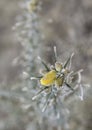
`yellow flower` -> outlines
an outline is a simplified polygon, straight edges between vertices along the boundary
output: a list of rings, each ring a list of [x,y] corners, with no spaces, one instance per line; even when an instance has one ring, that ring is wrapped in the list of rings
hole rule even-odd
[[[38,0],[33,0],[29,3],[28,8],[30,12],[30,13],[36,10],[38,4]]]
[[[62,77],[60,77],[55,80],[55,85],[59,87],[62,86],[63,82],[64,82],[64,78]]]
[[[55,70],[51,70],[51,71],[45,74],[43,78],[42,77],[40,81],[41,85],[45,86],[49,86],[53,84],[54,83],[56,78],[56,74],[57,74]]]
[[[57,62],[55,64],[55,68],[57,71],[61,71],[62,69],[63,68],[61,63]]]

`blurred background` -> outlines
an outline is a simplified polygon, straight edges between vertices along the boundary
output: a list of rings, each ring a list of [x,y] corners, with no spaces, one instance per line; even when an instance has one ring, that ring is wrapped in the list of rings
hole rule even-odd
[[[75,53],[75,56],[73,60],[73,65],[74,69],[78,69],[77,70],[82,68],[85,71],[82,73],[83,77],[83,82],[87,84],[92,84],[92,0],[40,0],[41,2],[41,9],[39,12],[39,17],[41,18],[41,22],[42,26],[40,26],[40,30],[43,34],[42,39],[42,46],[40,54],[44,57],[44,59],[51,63],[53,63],[53,45],[56,45],[57,47],[59,58],[61,58],[64,62],[64,59],[68,57],[67,56],[73,52]],[[2,95],[3,92],[5,96],[4,89],[8,91],[11,87],[6,88],[8,87],[6,86],[11,86],[16,83],[18,79],[18,75],[19,75],[22,69],[21,65],[17,64],[16,66],[12,66],[12,63],[13,59],[17,57],[21,53],[22,49],[22,47],[15,37],[12,28],[16,23],[16,18],[21,15],[22,11],[22,10],[19,5],[19,0],[1,0],[0,3],[0,81],[1,85],[0,90],[1,88],[0,99],[0,130],[31,130],[31,127],[31,126],[26,124],[31,121],[31,118],[29,122],[29,118],[23,110],[21,113],[21,107],[18,107],[18,100],[14,103],[12,103],[4,97]],[[73,129],[82,130],[92,130],[92,89],[90,88],[87,92],[85,96],[85,102],[83,103],[78,103],[79,107],[77,109],[76,116],[78,111],[80,111],[78,118],[77,120],[76,118],[76,123],[71,126],[71,130]],[[78,125],[83,125],[79,129]],[[34,128],[32,130],[36,130],[38,129]],[[58,128],[52,128],[54,129],[52,130],[56,129]],[[82,120],[82,123],[79,121]],[[11,123],[12,120],[12,125]]]
[[[18,2],[17,0],[10,0],[6,1],[8,0],[2,0],[4,1],[0,1],[0,61],[1,59],[0,64],[0,82],[3,82],[4,81],[9,83],[10,82],[15,79],[18,73],[17,74],[18,70],[17,67],[13,68],[12,69],[11,63],[13,59],[17,56],[20,51],[20,44],[16,44],[17,40],[14,39],[14,35],[12,29],[12,28],[16,22],[15,21],[15,20],[17,16],[21,10],[19,9]]]

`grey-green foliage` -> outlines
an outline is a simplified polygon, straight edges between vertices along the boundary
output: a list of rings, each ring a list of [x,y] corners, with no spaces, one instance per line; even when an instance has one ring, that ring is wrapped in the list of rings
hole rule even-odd
[[[39,71],[39,63],[37,60],[37,56],[39,55],[39,51],[41,54],[41,49],[42,44],[41,41],[42,35],[39,28],[40,28],[40,19],[39,15],[34,12],[33,12],[30,14],[26,9],[23,11],[23,15],[21,16],[20,17],[19,23],[16,24],[15,29],[17,37],[19,41],[23,46],[24,47],[23,52],[19,58],[19,60],[24,68],[23,72],[24,76],[22,77],[22,81],[21,83],[16,85],[14,92],[15,93],[14,97],[15,96],[17,92],[18,95],[17,96],[18,101],[22,102],[21,103],[20,107],[21,107],[23,113],[23,115],[25,110],[26,116],[28,119],[28,114],[32,121],[29,123],[27,122],[25,123],[28,123],[27,128],[27,129],[31,129],[31,126],[33,130],[40,129],[47,129],[45,130],[55,127],[57,127],[58,130],[58,125],[62,127],[66,127],[67,125],[67,120],[68,114],[65,114],[66,110],[64,110],[63,105],[61,110],[60,108],[60,113],[57,113],[61,115],[60,118],[57,119],[54,114],[53,108],[49,109],[48,110],[48,114],[50,114],[51,115],[46,116],[46,113],[42,112],[42,111],[37,104],[42,100],[44,102],[45,98],[41,99],[38,99],[38,102],[32,101],[32,96],[39,90],[39,86],[38,82],[32,82],[30,79],[30,77],[35,76]],[[39,104],[43,106],[43,103]],[[52,125],[51,126],[49,122],[51,122]],[[26,3],[23,4],[26,5]],[[54,120],[52,119],[55,118]],[[57,109],[56,110],[57,112]],[[51,111],[51,114],[50,113]],[[22,118],[22,115],[21,116]]]
[[[24,129],[28,130],[31,123],[30,119],[31,120],[33,120],[33,124],[30,126],[32,127],[34,123],[35,124],[34,129],[37,129],[36,126],[39,127],[38,118],[38,117],[32,104],[32,99],[31,101],[32,96],[31,94],[32,92],[31,87],[35,87],[37,85],[30,82],[30,76],[33,76],[36,72],[37,67],[37,63],[36,59],[38,54],[39,54],[40,43],[40,34],[38,29],[39,25],[39,20],[38,16],[34,13],[32,13],[32,15],[29,13],[28,12],[26,2],[21,1],[24,2],[20,4],[23,6],[26,6],[26,9],[20,9],[24,12],[21,15],[17,16],[17,22],[15,26],[13,27],[15,35],[15,39],[23,46],[23,49],[20,55],[14,59],[13,64],[14,65],[21,64],[21,68],[23,69],[23,74],[18,75],[20,81],[17,81],[14,85],[10,86],[4,83],[1,84],[0,95],[0,108],[2,115],[2,119],[0,122],[0,129],[3,130],[14,129],[21,130],[19,129],[26,130]]]
[[[47,99],[43,96],[45,95],[40,95],[44,97],[39,97],[37,102],[33,101],[32,102],[32,98],[40,88],[39,87],[39,82],[36,81],[34,82],[29,79],[33,76],[38,75],[39,69],[41,68],[39,63],[37,60],[37,56],[42,53],[42,49],[46,49],[47,48],[42,48],[42,35],[43,35],[41,31],[40,32],[40,28],[42,25],[41,20],[39,14],[35,12],[29,13],[27,9],[27,6],[26,1],[22,3],[23,10],[22,16],[21,14],[17,19],[18,21],[15,26],[16,39],[22,44],[23,48],[21,55],[15,59],[16,63],[21,65],[23,68],[23,74],[20,75],[21,80],[15,84],[9,89],[2,90],[5,88],[3,86],[0,92],[0,102],[1,110],[4,115],[2,115],[2,119],[1,124],[0,126],[1,130],[13,130],[11,129],[24,130],[54,130],[52,129],[60,130],[63,128],[64,130],[69,129],[74,129],[78,128],[78,130],[82,128],[75,125],[78,123],[82,124],[80,115],[79,114],[80,109],[76,111],[77,107],[81,102],[78,97],[74,95],[68,96],[67,94],[66,100],[68,101],[64,102],[60,102],[63,101],[63,97],[64,96],[60,95],[60,101],[58,98],[58,104],[54,107],[57,107],[55,109],[47,107],[47,111],[43,112],[42,113],[41,109],[38,104],[40,104],[40,107],[43,107],[43,102]],[[53,110],[56,110],[59,118],[56,117]],[[3,117],[6,116],[6,118]]]

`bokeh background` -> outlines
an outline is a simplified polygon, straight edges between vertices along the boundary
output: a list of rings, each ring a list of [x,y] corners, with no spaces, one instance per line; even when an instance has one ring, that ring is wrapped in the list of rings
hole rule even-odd
[[[4,81],[9,83],[10,82],[13,80],[14,80],[18,73],[17,72],[17,67],[13,68],[12,67],[11,63],[14,58],[19,54],[20,50],[20,46],[19,44],[15,44],[17,43],[17,38],[15,41],[14,36],[12,29],[13,25],[14,26],[16,22],[16,20],[15,20],[17,16],[21,10],[20,8],[19,10],[18,2],[20,1],[14,0],[15,1],[9,0],[10,1],[4,0],[2,1],[0,1],[0,18],[1,16],[0,21],[0,61],[1,59],[0,66],[0,82],[3,82]]]
[[[43,34],[42,39],[42,48],[40,53],[44,58],[46,60],[50,62],[51,63],[53,63],[53,45],[56,45],[58,50],[59,58],[62,58],[63,62],[66,57],[73,52],[75,53],[75,58],[74,56],[73,63],[74,69],[79,69],[83,68],[84,72],[82,73],[83,77],[83,82],[91,85],[92,83],[92,0],[41,0],[42,4],[41,5],[41,9],[39,12],[39,17],[41,18],[41,22],[42,26],[41,25],[40,30]],[[27,126],[28,121],[29,123],[29,118],[27,117],[25,112],[21,112],[20,106],[19,108],[18,105],[18,101],[14,102],[16,103],[11,103],[8,98],[8,100],[3,98],[2,96],[5,89],[5,92],[11,88],[11,87],[8,86],[13,86],[18,80],[18,76],[19,76],[22,69],[21,65],[19,63],[15,66],[12,65],[12,61],[23,51],[21,45],[17,40],[13,31],[12,28],[16,23],[16,17],[18,20],[18,18],[21,14],[23,9],[19,6],[19,0],[1,0],[0,3],[0,80],[1,88],[0,86],[1,91],[0,93],[2,101],[1,99],[0,104],[1,104],[0,111],[0,130],[31,130],[31,126]],[[83,126],[81,128],[81,130],[92,130],[92,95],[92,89],[90,88],[86,94],[84,103],[79,103],[78,105],[76,115],[78,111],[80,116],[77,118],[84,121],[81,124],[79,120],[75,121],[78,123],[73,124],[71,128],[77,128],[79,124]],[[2,90],[3,87],[3,92]],[[12,120],[12,125],[11,123]]]

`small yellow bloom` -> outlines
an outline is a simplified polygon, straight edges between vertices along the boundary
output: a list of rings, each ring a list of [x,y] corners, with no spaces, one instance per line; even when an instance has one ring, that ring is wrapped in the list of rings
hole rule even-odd
[[[61,71],[62,69],[63,68],[61,63],[57,62],[55,64],[55,68],[57,71]]]
[[[63,82],[64,82],[64,78],[62,77],[60,77],[55,80],[55,85],[59,87],[62,86]]]
[[[29,2],[28,8],[30,12],[30,13],[36,10],[38,4],[38,0],[31,0],[30,4]]]
[[[48,86],[52,85],[55,81],[56,77],[56,73],[57,74],[55,70],[51,70],[51,71],[45,74],[43,78],[42,77],[40,81],[41,85]]]

